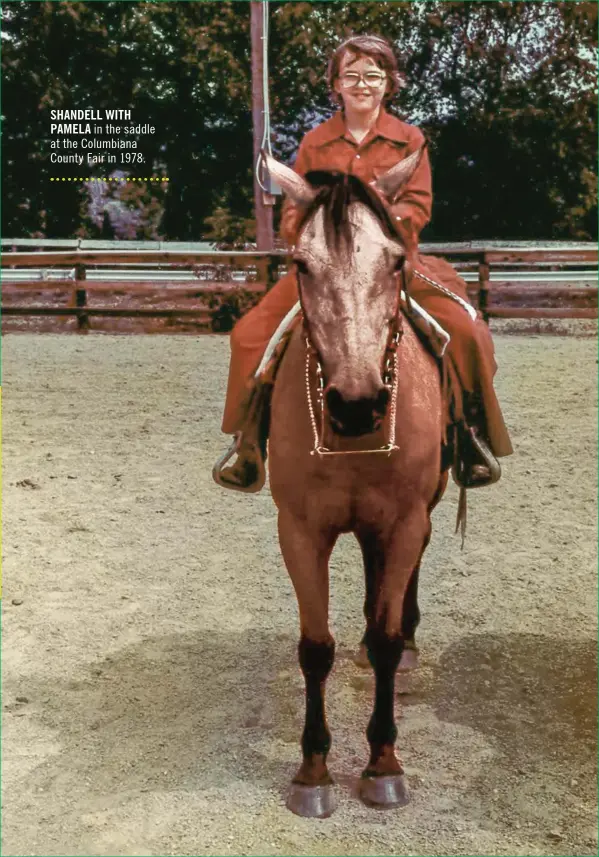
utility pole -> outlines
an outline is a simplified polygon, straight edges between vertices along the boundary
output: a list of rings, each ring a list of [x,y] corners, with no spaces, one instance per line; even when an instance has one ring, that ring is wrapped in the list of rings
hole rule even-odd
[[[263,11],[266,0],[251,0],[250,4],[251,18],[251,48],[252,94],[253,148],[253,163],[255,168],[260,151],[264,130],[263,51],[264,47],[263,38]],[[254,208],[256,224],[256,237],[257,249],[267,251],[272,250],[274,246],[273,221],[273,210],[272,205],[266,205],[264,199],[264,193],[258,183],[254,171]]]

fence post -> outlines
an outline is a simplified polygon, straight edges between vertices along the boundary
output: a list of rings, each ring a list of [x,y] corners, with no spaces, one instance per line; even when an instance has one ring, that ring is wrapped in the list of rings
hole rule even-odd
[[[488,303],[489,286],[490,278],[490,267],[488,262],[486,253],[482,253],[479,262],[479,278],[478,283],[479,287],[478,296],[478,308],[482,315],[484,321],[488,324],[489,317],[487,309]]]
[[[259,256],[256,261],[257,278],[259,283],[263,285],[266,293],[270,287],[269,280],[269,257]]]
[[[272,288],[275,283],[277,279],[279,257],[271,255],[268,259],[268,262],[266,270],[266,291],[268,291]]]
[[[86,279],[86,269],[84,263],[77,263],[75,266],[75,275],[76,285],[84,284]],[[86,306],[86,289],[78,287],[75,292],[75,307],[80,308]],[[87,332],[89,329],[89,316],[84,313],[79,313],[77,317],[78,327],[78,332]]]

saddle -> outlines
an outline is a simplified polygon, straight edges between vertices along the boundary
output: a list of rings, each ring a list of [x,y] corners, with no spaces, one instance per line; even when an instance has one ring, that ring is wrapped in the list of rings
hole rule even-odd
[[[446,355],[447,347],[451,339],[449,333],[421,306],[402,290],[400,294],[402,315],[412,328],[425,347],[438,363],[441,375],[447,425],[454,420],[463,421],[463,411],[461,389],[457,375],[450,365]],[[299,300],[281,322],[269,342],[262,359],[254,374],[255,382],[263,384],[273,384],[280,364],[292,333],[301,319],[301,308]]]
[[[441,459],[441,472],[451,469],[454,480],[460,489],[456,528],[461,530],[463,549],[467,514],[466,489],[495,483],[500,477],[501,469],[491,450],[476,429],[484,420],[474,398],[463,391],[455,367],[447,352],[450,334],[412,298],[401,290],[401,312],[427,350],[436,359],[440,373],[444,414]],[[301,318],[301,308],[299,300],[281,322],[272,337],[254,374],[254,383],[246,403],[246,424],[250,430],[237,434],[229,448],[217,461],[213,469],[213,477],[218,484],[244,491],[257,492],[263,486],[266,476],[264,465],[267,453],[267,440],[269,432],[271,392],[290,338]],[[249,483],[248,488],[225,483],[222,473],[223,467],[240,449],[243,438],[246,446],[244,465],[256,469],[255,475],[244,473],[243,480]]]

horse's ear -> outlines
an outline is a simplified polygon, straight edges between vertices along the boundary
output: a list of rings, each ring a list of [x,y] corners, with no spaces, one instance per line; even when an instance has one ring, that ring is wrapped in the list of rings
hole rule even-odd
[[[279,162],[263,150],[262,155],[265,161],[269,173],[274,180],[278,183],[285,194],[296,204],[307,206],[314,200],[317,192],[304,178],[285,165]]]
[[[380,192],[389,202],[392,202],[396,197],[402,186],[412,177],[420,162],[427,144],[425,144],[406,158],[401,161],[376,180],[373,184],[374,188]]]

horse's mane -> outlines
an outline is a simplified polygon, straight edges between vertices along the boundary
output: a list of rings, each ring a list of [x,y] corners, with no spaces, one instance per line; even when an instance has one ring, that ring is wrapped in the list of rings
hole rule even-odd
[[[352,237],[348,214],[350,203],[360,202],[376,215],[385,233],[391,238],[397,238],[398,234],[388,211],[376,192],[356,176],[334,171],[311,171],[306,174],[305,179],[318,190],[316,197],[305,210],[299,224],[300,228],[313,216],[318,209],[323,208],[325,237],[328,249],[339,255],[341,250],[350,250]]]

